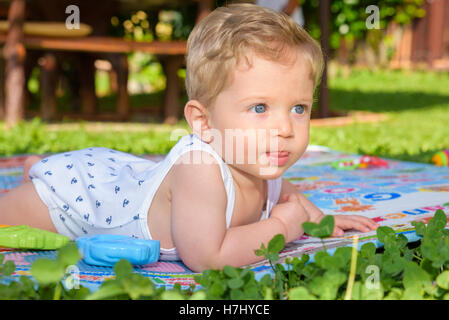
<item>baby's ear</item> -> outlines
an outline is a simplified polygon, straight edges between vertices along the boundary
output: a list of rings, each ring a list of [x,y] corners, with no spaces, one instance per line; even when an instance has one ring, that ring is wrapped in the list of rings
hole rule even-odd
[[[209,121],[209,114],[206,109],[199,101],[195,100],[189,100],[186,104],[184,110],[184,114],[187,121],[194,134],[205,142],[209,144],[212,140],[211,136],[209,132],[210,128]]]

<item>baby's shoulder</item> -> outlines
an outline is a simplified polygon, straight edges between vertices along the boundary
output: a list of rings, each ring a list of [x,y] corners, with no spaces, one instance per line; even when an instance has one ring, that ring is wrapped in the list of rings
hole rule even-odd
[[[173,178],[176,183],[184,180],[181,179],[208,179],[213,181],[221,179],[221,171],[220,164],[216,158],[209,152],[202,150],[191,150],[180,155],[173,164],[171,170]]]
[[[220,163],[219,163],[217,158],[210,152],[204,150],[200,150],[196,149],[197,150],[192,150],[184,152],[180,155],[177,158],[173,165],[173,166],[177,166],[181,165],[186,168],[195,167],[202,167],[210,165],[213,167],[220,167]]]
[[[169,175],[169,188],[172,195],[172,200],[176,198],[179,202],[180,197],[175,195],[181,195],[182,201],[194,202],[199,201],[205,201],[205,196],[208,202],[211,201],[219,207],[226,205],[227,193],[226,189],[224,185],[220,165],[213,155],[207,152],[199,150],[193,150],[181,155],[171,169]]]

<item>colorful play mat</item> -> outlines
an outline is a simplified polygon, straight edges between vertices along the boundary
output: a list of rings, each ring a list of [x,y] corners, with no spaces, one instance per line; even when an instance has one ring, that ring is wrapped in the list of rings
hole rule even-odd
[[[419,220],[427,222],[439,208],[449,214],[449,167],[439,167],[429,164],[407,162],[385,159],[387,167],[339,168],[335,163],[359,163],[363,155],[341,153],[321,146],[310,146],[302,158],[285,173],[284,177],[290,181],[326,214],[356,214],[370,217],[381,225],[393,227],[398,233],[402,233],[411,241],[419,240],[410,222]],[[136,272],[152,279],[156,286],[170,287],[178,283],[184,288],[195,283],[192,272],[182,262],[160,261],[155,263],[134,268]],[[0,158],[0,194],[6,193],[10,189],[20,184],[22,180],[24,155],[7,158]],[[5,261],[13,259],[17,268],[9,280],[15,280],[18,276],[25,275],[31,277],[30,269],[33,262],[41,257],[56,258],[56,251],[15,251],[4,251]],[[113,268],[91,266],[81,261],[78,264],[80,284],[92,290],[96,290],[104,280],[114,278]],[[304,236],[294,242],[289,243],[281,253],[281,261],[289,256],[300,256],[304,253],[312,255],[323,247],[320,239]],[[367,242],[373,242],[379,246],[374,232],[362,233],[348,231],[342,238],[330,238],[325,240],[325,245],[328,251],[332,251],[341,246],[351,246],[354,234],[359,234],[359,247]],[[265,261],[250,266],[258,279],[264,274],[270,271],[270,265]],[[158,162],[163,156],[148,156],[142,156]]]

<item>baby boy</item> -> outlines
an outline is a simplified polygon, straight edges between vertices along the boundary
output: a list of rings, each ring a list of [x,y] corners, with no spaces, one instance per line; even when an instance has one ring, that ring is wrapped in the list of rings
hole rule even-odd
[[[161,162],[155,162],[111,149],[96,147],[57,154],[43,159],[34,156],[26,162],[24,183],[0,198],[0,224],[18,225],[24,224],[64,234],[72,239],[87,234],[121,234],[143,239],[155,239],[161,241],[161,259],[180,259],[194,271],[231,266],[243,266],[262,260],[253,252],[277,234],[283,234],[288,243],[303,235],[302,223],[308,221],[319,222],[325,215],[282,176],[305,152],[309,139],[309,128],[314,92],[323,72],[323,56],[319,44],[285,14],[249,4],[239,4],[218,8],[196,25],[188,39],[186,85],[189,100],[184,107],[185,117],[192,130],[192,134],[184,135]],[[335,215],[334,236],[343,236],[344,230],[351,229],[367,232],[377,228],[378,224],[366,217],[354,215]]]

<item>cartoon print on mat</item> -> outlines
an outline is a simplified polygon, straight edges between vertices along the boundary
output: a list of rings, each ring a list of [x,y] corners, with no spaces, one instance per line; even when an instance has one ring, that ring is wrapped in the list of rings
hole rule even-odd
[[[419,188],[419,191],[426,192],[449,192],[449,185],[445,185],[441,186],[436,186],[432,187]]]
[[[318,190],[331,186],[337,186],[341,184],[339,182],[325,181],[317,181],[302,183],[296,183],[296,185],[294,181],[291,181],[299,191],[303,191]]]
[[[330,150],[324,151],[307,151],[297,163],[288,169],[284,176],[288,180],[311,201],[317,205],[325,214],[331,214],[348,212],[362,214],[373,219],[381,225],[394,227],[396,231],[410,236],[414,234],[414,228],[411,224],[412,221],[428,221],[437,209],[442,209],[449,215],[449,168],[417,163],[388,160],[388,168],[378,168],[347,171],[337,170],[331,166],[333,161],[348,158],[359,159],[360,155],[353,155]],[[136,267],[135,271],[152,279],[157,287],[162,286],[170,287],[177,283],[184,287],[194,283],[193,273],[180,262],[161,261],[141,268]],[[20,184],[23,164],[26,158],[22,156],[4,159],[0,159],[0,192],[10,189]],[[304,235],[295,241],[288,244],[280,255],[282,262],[287,256],[298,257],[305,253],[313,254],[323,248],[319,239]],[[81,284],[98,288],[103,281],[114,277],[113,268],[95,268],[79,262]],[[33,260],[42,257],[56,259],[56,251],[36,252],[23,252],[19,255],[8,257],[12,252],[2,252],[9,259],[14,259],[21,265],[16,272],[23,274],[29,273]],[[362,234],[348,230],[343,237],[324,239],[328,249],[351,245],[354,235],[358,234],[360,243],[377,241],[375,232]],[[99,162],[94,165],[88,165],[89,171],[83,176],[75,177],[78,181],[71,186],[79,185],[80,181],[90,181],[85,185],[99,186],[96,182]],[[127,208],[133,204],[133,198],[124,197],[122,184],[116,191],[114,183],[111,187],[112,195],[121,196],[118,206]],[[250,266],[258,278],[270,271],[270,266],[264,262]],[[94,198],[94,210],[105,206],[104,198]],[[92,221],[94,213],[84,209],[82,219]],[[69,162],[71,153],[67,153],[64,163],[64,170],[69,173],[74,172],[65,167]],[[116,165],[112,160],[107,160],[115,151],[110,150],[106,159],[107,167]],[[144,158],[159,162],[164,156],[143,156]],[[137,211],[133,213],[133,219],[140,219],[142,214]],[[85,159],[95,164],[94,158],[86,155]],[[136,186],[145,185],[142,180],[136,179]],[[88,194],[94,194],[99,190],[91,187]],[[79,203],[85,203],[88,197],[83,195],[84,201]],[[74,176],[68,176],[68,184]]]
[[[350,199],[336,199],[335,204],[338,205],[342,205],[339,210],[335,210],[335,212],[361,212],[371,210],[373,210],[373,205],[361,205],[359,201],[357,199],[353,198],[348,198]]]
[[[35,255],[35,253],[31,252],[14,252],[14,251],[7,254],[3,254],[5,255],[3,262],[4,263],[7,261],[12,261],[15,263],[16,267],[19,266],[31,266],[33,259],[30,261],[29,257]]]

